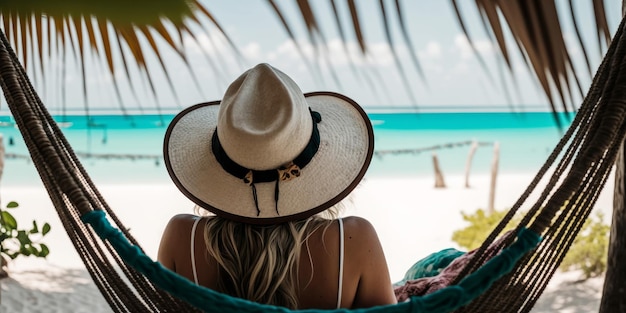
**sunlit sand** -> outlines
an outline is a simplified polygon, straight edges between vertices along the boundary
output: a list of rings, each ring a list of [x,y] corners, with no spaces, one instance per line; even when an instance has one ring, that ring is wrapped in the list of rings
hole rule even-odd
[[[377,230],[388,260],[392,281],[400,280],[406,271],[414,262],[430,253],[449,247],[457,247],[451,239],[452,232],[465,226],[460,213],[488,207],[489,175],[475,175],[470,178],[471,188],[465,188],[463,176],[445,177],[446,188],[436,189],[432,178],[366,178],[353,195],[347,209],[342,215],[357,215],[369,219]],[[49,222],[53,229],[44,241],[50,248],[51,253],[46,260],[30,258],[18,258],[9,266],[10,278],[0,280],[1,290],[0,312],[110,312],[108,305],[91,280],[67,236],[43,188],[39,186],[19,187],[3,186],[0,191],[3,203],[13,200],[19,202],[20,208],[12,212],[19,221]],[[158,246],[158,239],[169,218],[174,214],[194,212],[192,203],[179,193],[173,184],[160,183],[153,185],[103,185],[98,188],[124,224],[141,244],[148,255],[155,259]],[[602,277],[580,282],[580,272],[557,273],[532,312],[584,312],[597,311],[603,282]],[[499,210],[508,208],[514,203],[532,178],[532,174],[524,175],[500,175],[498,180],[494,207]],[[613,180],[611,176],[596,206],[596,210],[603,211],[606,218],[610,218],[612,207]]]

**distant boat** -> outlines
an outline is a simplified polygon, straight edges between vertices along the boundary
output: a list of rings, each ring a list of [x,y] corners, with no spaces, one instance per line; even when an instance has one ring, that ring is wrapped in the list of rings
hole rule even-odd
[[[15,125],[15,123],[10,121],[0,121],[0,127],[14,127]]]
[[[61,128],[67,128],[72,126],[73,124],[73,122],[57,122],[57,126],[59,126]]]

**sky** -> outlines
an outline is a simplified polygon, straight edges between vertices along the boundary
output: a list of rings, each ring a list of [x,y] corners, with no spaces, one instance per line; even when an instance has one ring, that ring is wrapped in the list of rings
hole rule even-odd
[[[125,107],[147,109],[161,108],[176,110],[196,103],[221,99],[227,85],[244,71],[258,63],[267,62],[291,76],[304,92],[324,90],[336,91],[351,97],[363,106],[371,109],[404,108],[428,110],[479,108],[486,110],[514,107],[523,110],[549,110],[547,99],[534,81],[516,50],[512,48],[513,74],[502,68],[502,62],[483,29],[473,2],[459,0],[470,34],[488,69],[482,68],[461,30],[449,0],[402,1],[405,22],[423,72],[423,78],[410,61],[410,53],[397,26],[393,1],[385,1],[393,27],[391,31],[395,50],[402,64],[402,72],[398,69],[386,40],[378,0],[356,0],[369,53],[365,56],[361,54],[350,24],[349,13],[345,1],[336,1],[347,37],[346,47],[341,42],[329,1],[310,1],[324,35],[325,49],[317,49],[310,43],[294,0],[277,0],[303,50],[303,58],[266,0],[204,1],[202,3],[217,20],[243,56],[237,59],[236,53],[206,18],[201,21],[205,31],[195,26],[197,38],[185,37],[187,66],[172,49],[163,49],[162,56],[175,92],[170,87],[154,54],[147,57],[156,95],[152,93],[147,82],[139,72],[132,71],[132,87],[121,70],[115,76],[120,84],[120,98],[116,97],[111,77],[102,58],[96,58],[94,53],[87,53],[86,61],[87,101],[83,93],[82,78],[77,59],[65,63],[52,61],[45,65],[45,79],[31,67],[30,71],[40,95],[52,110],[61,108],[82,109],[87,102],[90,110]],[[576,1],[576,11],[592,60],[592,68],[596,68],[601,60],[593,30],[593,16],[587,1]],[[583,78],[583,88],[588,88],[590,77],[584,76],[580,48],[575,42],[568,12],[561,19],[569,52],[574,60],[574,66]],[[605,0],[611,29],[617,29],[620,0]],[[556,0],[561,13],[570,11],[564,0]],[[65,81],[65,94],[61,94],[60,81]],[[115,63],[120,65],[122,61],[118,56]],[[401,79],[403,73],[407,82]]]

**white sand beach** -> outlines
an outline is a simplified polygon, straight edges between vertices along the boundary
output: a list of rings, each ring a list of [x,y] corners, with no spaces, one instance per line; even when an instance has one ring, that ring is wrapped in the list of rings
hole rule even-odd
[[[464,226],[460,211],[468,212],[487,207],[489,191],[489,175],[473,175],[470,180],[471,188],[465,188],[463,176],[445,176],[447,189],[434,189],[432,178],[367,178],[353,195],[354,206],[344,215],[357,215],[369,219],[377,229],[389,263],[392,280],[399,280],[415,261],[433,252],[456,245],[451,240],[452,232]],[[51,252],[47,259],[20,258],[9,265],[10,278],[0,280],[0,312],[110,312],[108,306],[91,280],[69,240],[43,188],[38,186],[20,187],[3,186],[0,191],[3,203],[13,200],[20,202],[20,209],[13,211],[18,221],[50,222],[52,230],[45,240]],[[193,205],[171,184],[139,185],[101,185],[99,189],[109,204],[151,257],[155,258],[161,232],[170,217],[177,213],[192,212]],[[602,276],[580,283],[578,272],[556,273],[533,312],[597,312],[603,281]],[[519,197],[532,178],[532,174],[508,175],[498,176],[495,205],[498,210],[510,207]],[[603,210],[607,219],[611,217],[613,180],[611,176],[596,206],[596,210]]]

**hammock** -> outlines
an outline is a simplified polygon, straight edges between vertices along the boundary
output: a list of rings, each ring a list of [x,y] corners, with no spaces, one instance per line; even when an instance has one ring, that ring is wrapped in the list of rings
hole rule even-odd
[[[431,294],[413,297],[408,302],[355,311],[364,312],[529,312],[543,291],[591,211],[608,176],[626,132],[626,98],[624,87],[626,80],[626,40],[623,36],[623,20],[586,96],[570,127],[526,190],[456,278],[452,285]],[[42,103],[4,35],[0,31],[0,83],[9,107],[20,130],[45,187],[70,238],[96,285],[115,312],[177,312],[186,311],[249,312],[287,312],[285,308],[258,304],[224,295],[192,284],[146,257],[95,187],[59,128]],[[547,184],[511,236],[502,237],[503,229],[545,176]],[[501,251],[495,256],[488,251]]]

